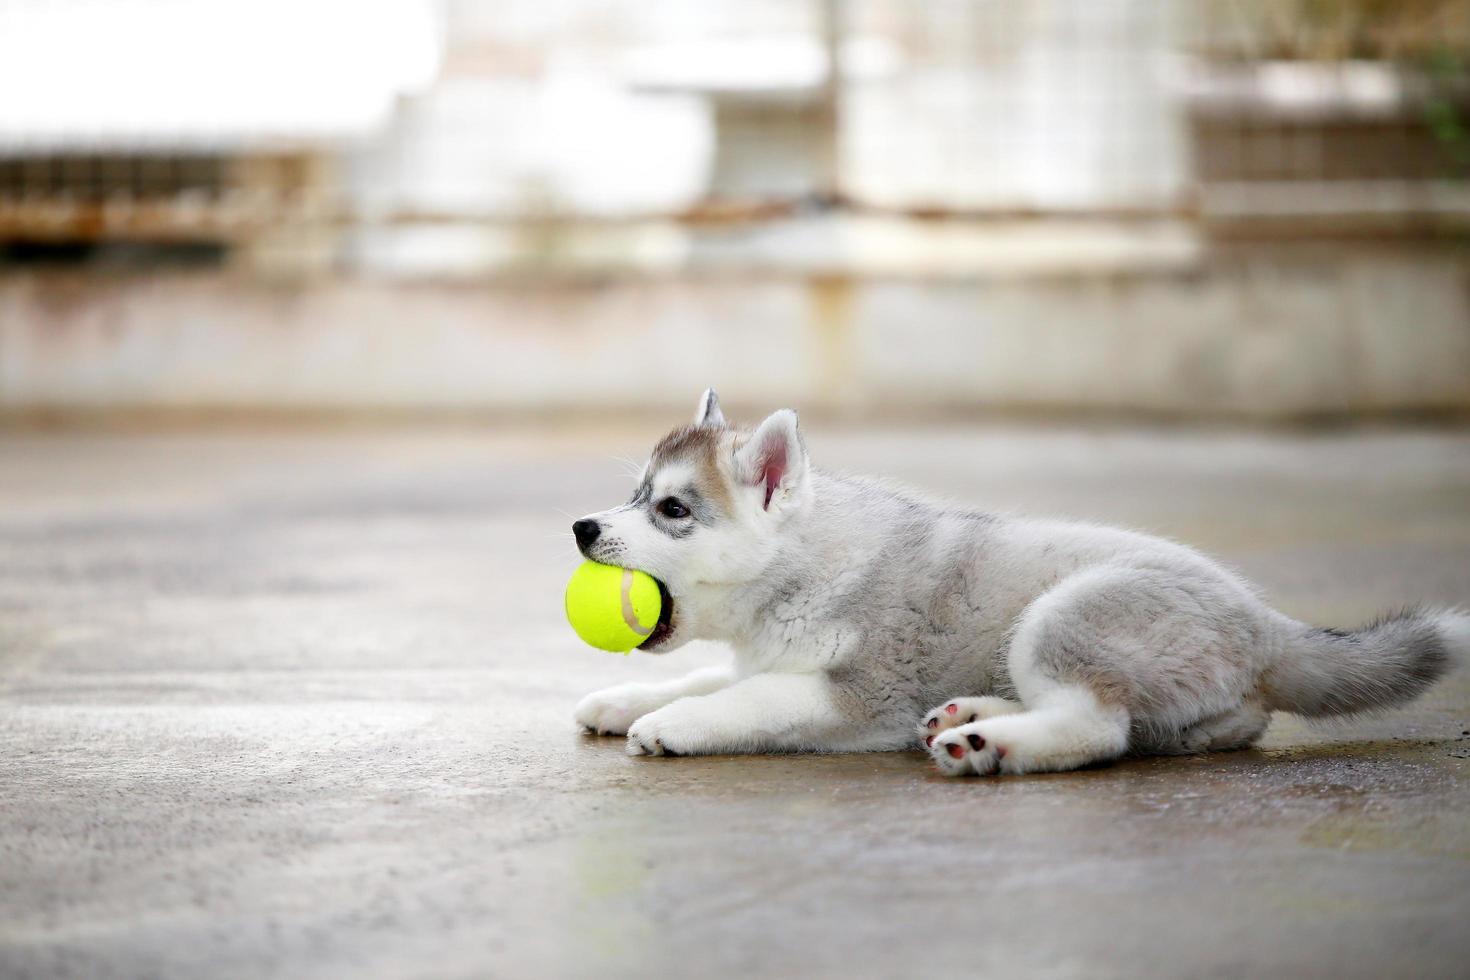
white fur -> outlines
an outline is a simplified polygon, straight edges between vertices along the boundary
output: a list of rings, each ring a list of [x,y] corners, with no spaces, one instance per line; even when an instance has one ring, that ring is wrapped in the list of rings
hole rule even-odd
[[[879,733],[854,729],[827,681],[818,673],[767,673],[754,675],[709,695],[680,699],[638,719],[628,731],[627,752],[631,755],[679,755],[738,752],[801,751],[863,751],[890,747]]]
[[[1470,658],[1470,615],[1458,609],[1441,611],[1437,617],[1439,626],[1444,633],[1452,654],[1461,666]]]
[[[660,683],[628,683],[589,694],[580,701],[573,712],[576,722],[589,732],[601,735],[624,735],[637,719],[680,699],[713,693],[733,683],[736,677],[729,666],[720,665],[699,669],[683,677]]]
[[[935,763],[945,775],[1020,773],[1069,769],[1122,755],[1127,750],[1129,721],[1126,711],[1105,706],[1082,687],[1057,687],[1022,710],[949,729],[938,737],[930,748]],[[949,749],[955,745],[963,754],[956,758]],[[978,736],[978,745],[971,746],[971,736]]]

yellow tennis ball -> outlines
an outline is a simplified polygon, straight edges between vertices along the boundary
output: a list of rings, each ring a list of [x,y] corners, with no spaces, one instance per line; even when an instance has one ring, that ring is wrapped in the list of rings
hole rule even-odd
[[[565,607],[568,621],[581,639],[592,646],[612,652],[628,653],[648,638],[658,623],[662,602],[658,586],[654,578],[641,571],[586,561],[573,572],[565,593]]]

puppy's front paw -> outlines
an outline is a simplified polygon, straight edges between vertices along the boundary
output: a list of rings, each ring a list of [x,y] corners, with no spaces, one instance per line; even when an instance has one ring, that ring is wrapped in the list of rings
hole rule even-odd
[[[695,699],[688,699],[667,706],[639,718],[628,730],[626,750],[629,755],[672,756],[696,754],[712,751],[711,733],[701,721],[698,710],[692,703]]]
[[[634,722],[639,718],[660,706],[649,690],[648,685],[638,684],[624,684],[593,693],[583,698],[574,709],[575,722],[586,732],[599,735],[625,735]]]

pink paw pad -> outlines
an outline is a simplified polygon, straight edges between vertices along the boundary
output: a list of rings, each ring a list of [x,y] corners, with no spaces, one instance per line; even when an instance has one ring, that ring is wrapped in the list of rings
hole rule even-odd
[[[958,705],[955,703],[947,704],[944,709],[947,714],[956,714],[958,710]]]
[[[965,751],[963,747],[957,743],[950,742],[946,746],[946,750],[952,758],[958,759],[963,758]]]

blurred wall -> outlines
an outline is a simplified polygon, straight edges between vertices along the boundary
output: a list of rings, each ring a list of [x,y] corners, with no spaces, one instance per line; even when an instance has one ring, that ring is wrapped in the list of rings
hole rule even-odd
[[[0,6],[0,79],[37,92],[34,102],[0,101],[0,414],[151,411],[507,412],[685,409],[691,391],[713,382],[737,401],[864,414],[955,411],[1096,411],[1269,418],[1425,411],[1458,417],[1470,408],[1470,6],[1442,1],[1089,0],[1011,5],[978,0],[750,0],[742,3],[394,0],[372,9],[326,0],[301,14],[289,3],[13,0]],[[274,69],[263,76],[237,56],[241,38]]]
[[[166,274],[147,282],[0,278],[0,407],[14,412],[89,409],[195,409],[481,411],[530,415],[607,408],[684,412],[693,392],[713,383],[736,405],[789,404],[811,410],[872,416],[983,410],[1139,411],[1176,416],[1291,417],[1394,412],[1463,412],[1470,408],[1470,305],[1464,255],[1373,250],[1351,255],[1250,248],[1212,260],[1207,271],[1166,267],[1097,274],[998,273],[946,278],[746,275],[470,284],[336,280],[289,288],[211,277]]]

